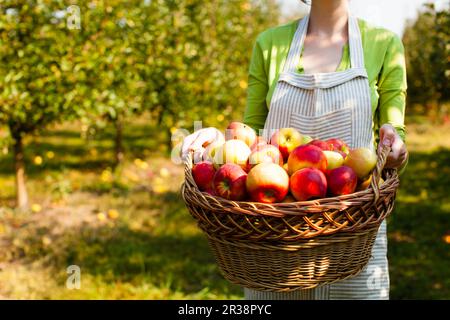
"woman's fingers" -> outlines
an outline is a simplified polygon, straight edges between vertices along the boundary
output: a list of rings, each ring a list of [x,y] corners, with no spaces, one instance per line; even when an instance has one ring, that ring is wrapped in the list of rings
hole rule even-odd
[[[392,125],[388,124],[386,124],[381,127],[379,131],[380,141],[380,148],[383,146],[391,146],[391,148],[397,134],[397,133],[395,129]]]
[[[196,164],[203,161],[204,159],[205,148],[201,147],[198,149],[194,150],[193,157],[194,164]]]
[[[199,133],[194,141],[191,145],[190,150],[196,151],[197,150],[205,147],[209,144],[216,140],[218,136],[218,132],[220,135],[220,133],[217,129],[213,128],[206,128],[198,131]]]
[[[183,159],[185,157],[187,153],[189,153],[191,146],[193,143],[197,138],[200,131],[198,131],[191,134],[184,138],[181,150],[182,155]]]
[[[406,160],[407,156],[407,151],[406,146],[402,140],[393,126],[389,124],[384,124],[380,129],[380,142],[379,149],[383,146],[390,146],[391,150],[387,158],[386,167],[391,168],[397,168],[401,166]]]
[[[224,141],[223,134],[218,130],[214,128],[205,128],[197,131],[190,135],[185,138],[182,147],[182,156],[185,157],[189,152],[194,151],[194,157],[200,158],[203,154],[205,150],[204,147],[214,141]]]
[[[394,139],[394,140],[391,146],[391,150],[392,158],[394,159],[398,159],[400,158],[400,154],[402,150],[402,148],[404,144],[400,137],[397,135]]]

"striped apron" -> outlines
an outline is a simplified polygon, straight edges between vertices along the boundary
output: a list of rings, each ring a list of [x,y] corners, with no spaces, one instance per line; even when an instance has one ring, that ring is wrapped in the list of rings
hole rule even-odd
[[[297,129],[303,134],[309,135],[316,139],[340,138],[352,148],[363,147],[374,149],[373,124],[370,91],[367,73],[364,64],[364,57],[361,36],[357,19],[349,14],[348,32],[349,38],[351,68],[347,70],[329,73],[307,74],[300,74],[296,72],[308,26],[309,16],[300,20],[297,30],[294,36],[288,56],[274,92],[265,125],[264,135],[267,139],[277,128],[292,127]],[[345,280],[311,289],[283,293],[258,291],[246,288],[244,290],[246,299],[279,299],[302,300],[325,299],[389,299],[389,277],[388,272],[387,249],[386,222],[383,222],[378,233],[368,265],[356,276]]]

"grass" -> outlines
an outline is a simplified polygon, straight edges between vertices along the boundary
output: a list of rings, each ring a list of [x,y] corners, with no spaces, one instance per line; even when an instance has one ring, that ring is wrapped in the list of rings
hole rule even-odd
[[[87,140],[81,136],[78,126],[64,125],[53,128],[27,141],[28,185],[33,211],[21,212],[12,209],[14,194],[11,158],[10,154],[4,155],[0,160],[0,298],[19,299],[242,299],[242,289],[225,281],[220,274],[203,236],[186,210],[179,193],[179,188],[183,178],[183,168],[172,163],[165,155],[167,151],[156,143],[163,138],[151,134],[159,131],[142,123],[127,126],[125,144],[127,151],[127,161],[116,173],[111,171],[112,132],[108,129]],[[395,210],[389,221],[389,251],[391,282],[391,299],[450,299],[449,241],[450,229],[450,127],[433,128],[425,125],[409,127],[408,143],[411,154],[408,169],[402,177]],[[67,269],[71,264],[81,267],[81,288],[77,290],[66,289]],[[42,165],[35,164],[36,155],[42,157]]]

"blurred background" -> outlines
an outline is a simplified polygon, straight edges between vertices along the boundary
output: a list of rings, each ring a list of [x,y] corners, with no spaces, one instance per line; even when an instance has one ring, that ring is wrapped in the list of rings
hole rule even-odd
[[[201,120],[203,125],[224,128],[229,121],[242,119],[246,98],[248,64],[254,40],[261,30],[304,16],[308,8],[296,0],[104,0],[61,1],[57,0],[3,0],[0,7],[0,299],[242,299],[242,289],[230,284],[221,277],[204,238],[185,208],[179,193],[184,168],[170,160],[171,151],[179,146],[179,137],[171,138],[179,127],[192,132],[194,121]],[[402,177],[395,211],[389,219],[389,251],[392,299],[450,299],[450,130],[449,105],[450,51],[449,34],[450,22],[448,1],[381,1],[351,0],[352,12],[370,22],[394,30],[404,41],[408,68],[407,143],[410,153],[408,169]],[[72,285],[70,265],[80,269],[81,281]]]

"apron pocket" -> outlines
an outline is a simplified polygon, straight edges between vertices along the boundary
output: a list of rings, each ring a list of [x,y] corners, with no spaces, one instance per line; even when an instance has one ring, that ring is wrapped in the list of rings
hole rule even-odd
[[[352,145],[352,109],[347,107],[336,111],[331,112],[318,116],[306,116],[298,114],[291,114],[290,121],[290,126],[300,131],[302,134],[311,136],[314,139],[326,140],[332,138],[340,139],[349,145]]]

